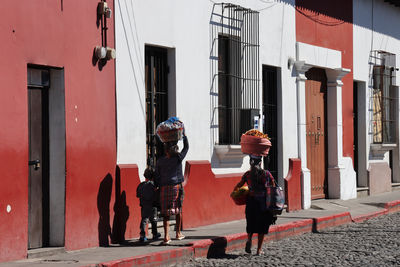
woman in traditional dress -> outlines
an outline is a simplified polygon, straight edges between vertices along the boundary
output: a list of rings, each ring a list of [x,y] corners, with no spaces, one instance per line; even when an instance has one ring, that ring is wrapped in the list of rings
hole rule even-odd
[[[262,156],[254,156],[250,155],[250,162],[251,168],[243,175],[241,180],[234,189],[235,190],[241,187],[247,182],[249,189],[249,194],[246,201],[245,215],[246,217],[246,231],[248,235],[248,239],[246,243],[245,250],[247,253],[251,253],[252,237],[254,233],[258,233],[258,240],[257,255],[260,255],[265,234],[268,234],[269,228],[271,224],[274,224],[277,218],[272,212],[266,210],[266,200],[265,196],[266,192],[266,185],[274,185],[274,179],[270,172],[261,168]]]
[[[182,203],[183,205],[184,192],[182,184],[184,182],[184,178],[182,170],[182,162],[188,151],[189,147],[188,140],[183,130],[183,142],[184,146],[181,152],[178,151],[177,141],[164,143],[164,148],[165,154],[157,160],[155,177],[156,175],[156,185],[160,187],[160,197],[161,215],[163,216],[164,238],[163,243],[166,244],[170,243],[171,239],[169,233],[169,219],[171,215],[176,215],[176,239],[180,240],[186,237],[181,233],[182,223]]]

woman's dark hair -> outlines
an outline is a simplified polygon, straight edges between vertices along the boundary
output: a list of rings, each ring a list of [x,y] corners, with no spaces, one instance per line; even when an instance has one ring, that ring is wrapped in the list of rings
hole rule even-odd
[[[168,142],[164,143],[164,149],[165,153],[167,153],[171,156],[176,156],[179,152],[179,148],[177,144],[177,141],[171,141],[173,142]]]
[[[149,167],[145,169],[144,173],[144,177],[149,180],[153,180],[154,178],[154,174],[155,172],[153,168]]]
[[[252,179],[255,179],[256,182],[261,182],[261,178],[264,172],[264,171],[261,167],[261,162],[262,158],[260,157],[250,157],[250,165],[251,167],[250,171]]]

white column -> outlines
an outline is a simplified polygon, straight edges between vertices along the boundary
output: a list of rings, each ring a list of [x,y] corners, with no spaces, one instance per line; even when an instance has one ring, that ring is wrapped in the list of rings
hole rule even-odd
[[[310,171],[307,167],[307,153],[306,130],[306,96],[305,92],[306,88],[306,79],[305,72],[312,67],[310,65],[306,65],[304,61],[296,61],[294,65],[297,71],[297,77],[296,81],[297,85],[297,105],[298,127],[298,153],[301,160],[302,178],[302,203],[303,209],[307,209],[311,207],[311,176]]]
[[[343,157],[343,135],[342,112],[342,79],[350,70],[342,68],[336,69],[327,69],[326,72],[328,80],[328,99],[327,103],[328,117],[328,192],[329,198],[347,199],[356,198],[357,193],[356,178],[356,174],[353,167],[352,159],[349,157]]]

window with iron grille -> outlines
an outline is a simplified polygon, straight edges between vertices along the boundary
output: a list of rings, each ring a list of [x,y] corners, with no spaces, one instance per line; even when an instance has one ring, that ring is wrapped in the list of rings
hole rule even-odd
[[[374,51],[374,56],[375,61],[372,67],[372,95],[371,99],[372,109],[372,124],[373,144],[391,144],[396,143],[396,117],[397,87],[395,87],[395,55],[393,54],[381,51]]]
[[[223,3],[214,5],[210,23],[211,27],[211,50],[210,54],[211,66],[211,96],[214,97],[212,105],[214,111],[212,120],[217,127],[218,131],[215,137],[215,143],[223,145],[226,144],[239,144],[241,134],[246,131],[254,127],[254,118],[259,115],[259,31],[258,12],[237,5]]]

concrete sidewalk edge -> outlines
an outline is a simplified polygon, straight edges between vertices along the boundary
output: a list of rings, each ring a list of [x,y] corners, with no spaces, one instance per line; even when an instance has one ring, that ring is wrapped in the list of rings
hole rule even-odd
[[[122,259],[101,263],[89,265],[85,267],[123,267],[143,265],[144,266],[161,266],[176,263],[181,263],[197,257],[214,257],[225,254],[227,252],[244,248],[247,240],[247,233],[238,233],[214,238],[201,240],[190,243],[187,247],[183,247],[164,251],[151,253]],[[350,212],[339,213],[327,216],[308,219],[301,219],[297,221],[279,225],[274,225],[270,227],[269,234],[265,236],[265,242],[276,241],[292,236],[310,232],[316,232],[322,229],[352,223],[357,223],[387,214],[400,211],[400,200],[384,203],[384,208],[379,211],[352,217]],[[253,245],[257,244],[257,234],[253,240]]]

